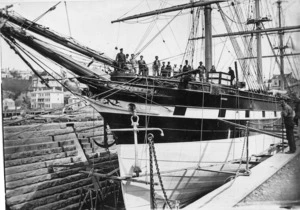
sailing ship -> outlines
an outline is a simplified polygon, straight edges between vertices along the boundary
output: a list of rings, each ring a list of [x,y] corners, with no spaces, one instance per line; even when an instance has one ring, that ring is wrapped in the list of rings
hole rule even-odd
[[[93,107],[100,113],[116,137],[120,170],[120,176],[123,177],[122,186],[123,197],[127,209],[138,209],[153,208],[154,200],[158,208],[185,206],[221,185],[231,177],[241,173],[241,164],[233,164],[242,158],[249,160],[250,156],[260,154],[269,149],[270,145],[278,144],[282,141],[281,136],[263,131],[265,125],[278,124],[281,116],[277,98],[268,94],[264,88],[261,73],[262,68],[260,43],[262,32],[293,30],[300,27],[262,29],[262,24],[266,19],[260,17],[259,0],[255,0],[256,17],[248,22],[256,26],[256,30],[242,33],[256,34],[258,47],[257,52],[258,61],[256,65],[257,85],[253,85],[247,64],[244,59],[239,59],[241,69],[245,77],[247,88],[242,88],[243,83],[237,79],[235,86],[231,85],[231,76],[223,72],[206,73],[206,81],[192,81],[192,75],[198,71],[190,71],[168,78],[135,75],[128,69],[120,69],[113,60],[94,50],[86,47],[71,39],[61,36],[45,27],[26,19],[3,10],[1,14],[2,21],[1,36],[17,52],[28,54],[21,45],[26,45],[51,60],[75,74],[78,81],[87,85],[90,89],[84,90],[82,98],[90,102]],[[206,69],[210,69],[212,65],[212,19],[211,15],[212,5],[216,5],[226,26],[226,18],[221,6],[224,0],[212,0],[210,1],[198,1],[153,11],[116,20],[122,21],[170,12],[193,8],[197,10],[191,15],[197,15],[203,9],[205,17],[205,63]],[[115,69],[109,79],[93,71],[86,66],[34,36],[29,32],[33,32],[106,65]],[[240,58],[243,54],[235,37],[242,34],[232,32],[228,26],[227,33],[236,51],[236,56]],[[157,173],[153,172],[151,168],[153,161],[157,164]],[[154,195],[153,188],[154,182],[160,182],[161,187],[156,187]],[[148,140],[154,139],[155,146],[149,146]],[[247,46],[250,41],[242,36]],[[195,38],[193,31],[190,44]],[[253,57],[253,53],[249,50],[248,55]],[[285,54],[281,50],[281,58]],[[239,8],[238,4],[232,6]],[[134,128],[128,129],[132,124]],[[146,185],[151,182],[151,186]]]

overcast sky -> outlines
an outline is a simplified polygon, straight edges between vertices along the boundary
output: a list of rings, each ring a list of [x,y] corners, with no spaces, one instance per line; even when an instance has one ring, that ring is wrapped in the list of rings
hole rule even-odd
[[[81,43],[99,51],[103,52],[110,57],[114,58],[116,53],[115,47],[124,48],[124,52],[129,54],[137,52],[136,49],[143,46],[161,29],[166,25],[177,12],[164,15],[156,22],[150,31],[149,26],[153,22],[153,18],[149,18],[129,21],[128,23],[119,23],[111,24],[111,21],[120,18],[121,16],[137,14],[143,12],[182,3],[188,3],[188,0],[98,0],[96,1],[68,1],[66,2],[70,23],[70,27],[72,36]],[[142,53],[147,63],[153,62],[155,54],[161,58],[176,57],[168,60],[179,65],[183,57],[177,56],[183,53],[186,47],[190,27],[191,23],[189,15],[189,11],[185,11],[182,15],[178,16]],[[1,0],[0,7],[13,3],[14,7],[10,9],[32,21],[46,11],[59,1],[13,1]],[[54,11],[50,12],[40,19],[37,23],[44,25],[64,35],[69,35],[69,28],[67,18],[65,3],[61,2]],[[223,51],[223,45],[226,39],[214,39],[213,62],[217,67],[217,70],[222,70],[227,71],[228,66],[233,66],[236,57],[228,39],[226,47]],[[9,68],[28,69],[25,65],[8,47],[6,43],[1,38],[1,68]],[[300,25],[300,17],[299,13],[300,1],[296,0],[288,0],[283,3],[284,13],[284,25]],[[262,9],[262,16],[267,15],[271,15],[273,19],[277,20],[275,0],[263,0]],[[223,24],[217,10],[213,9],[213,34],[221,33],[225,33]],[[204,60],[203,45],[200,41],[197,46],[197,54],[196,61]],[[265,77],[269,77],[269,72],[275,64],[264,59],[264,71]],[[300,52],[299,41],[299,33],[294,34],[294,43]],[[226,10],[227,3],[223,3],[224,11],[230,16],[229,10]],[[268,23],[267,27],[275,27],[276,21],[272,23]],[[271,54],[271,51],[264,49],[264,54]],[[250,0],[241,0],[242,3],[248,3]],[[290,35],[289,32],[284,40],[287,41]],[[272,40],[278,40],[273,35]],[[271,3],[267,8],[267,3]],[[266,42],[266,37],[262,39]],[[252,7],[248,7],[249,11]]]

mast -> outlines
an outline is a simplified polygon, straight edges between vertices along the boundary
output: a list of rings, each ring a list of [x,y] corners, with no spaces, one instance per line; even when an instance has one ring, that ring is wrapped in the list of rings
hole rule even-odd
[[[279,40],[280,46],[277,48],[279,48],[280,56],[280,66],[281,82],[281,90],[284,90],[286,83],[285,85],[284,71],[284,53],[285,47],[283,45],[283,32],[280,32],[279,35]],[[282,24],[281,21],[281,5],[282,1],[280,0],[277,1],[278,7],[278,14],[279,26],[280,28]]]
[[[269,28],[258,30],[241,31],[229,33],[218,34],[212,35],[212,38],[226,37],[229,36],[239,36],[243,35],[252,36],[253,34],[260,33],[272,34],[275,33],[277,34],[278,32],[282,33],[285,31],[296,32],[300,32],[300,31],[296,29],[300,29],[300,25],[297,25],[293,26],[281,27],[273,28]],[[205,39],[205,36],[201,36],[203,37],[197,37],[190,39],[192,40]]]
[[[208,79],[208,73],[212,66],[212,23],[211,12],[212,10],[211,5],[207,5],[204,9],[205,21],[205,59],[206,75],[206,79]]]
[[[258,84],[262,85],[263,84],[262,73],[262,57],[261,40],[261,33],[256,33],[257,43],[257,78]],[[255,16],[257,21],[256,22],[256,29],[259,30],[261,29],[260,14],[260,0],[255,0]]]
[[[111,21],[111,23],[121,22],[123,21],[130,20],[138,18],[151,16],[161,14],[175,11],[179,11],[185,9],[187,9],[195,7],[207,6],[215,3],[219,3],[227,1],[228,0],[210,0],[208,1],[204,1],[206,2],[200,1],[194,2],[178,5],[166,8],[156,10],[148,12],[130,16],[115,20]]]

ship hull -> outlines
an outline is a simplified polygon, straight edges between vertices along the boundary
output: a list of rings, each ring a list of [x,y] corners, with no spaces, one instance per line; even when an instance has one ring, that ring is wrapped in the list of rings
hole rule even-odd
[[[155,135],[156,142],[161,143],[184,142],[188,141],[211,140],[225,139],[229,137],[236,138],[245,136],[245,129],[240,129],[238,126],[230,125],[226,121],[239,125],[246,125],[248,121],[251,128],[264,129],[264,125],[277,124],[279,123],[280,111],[272,111],[274,110],[264,111],[260,110],[248,112],[242,109],[223,109],[203,107],[190,107],[168,106],[162,106],[150,104],[134,103],[136,114],[139,118],[138,120],[134,118],[133,122],[137,122],[139,128],[154,127],[159,128],[163,130],[165,136],[161,136],[159,131],[150,131]],[[117,104],[108,103],[104,100],[99,101],[95,101],[92,105],[103,117],[111,129],[132,128],[132,119],[133,113],[129,110],[129,106],[133,103],[119,100]],[[117,132],[115,133],[117,144],[133,144],[133,132],[125,132]],[[141,143],[145,142],[145,131],[139,131],[138,136],[138,142]],[[250,131],[250,135],[254,135],[256,134]]]
[[[111,129],[117,129],[132,128],[132,121],[137,122],[140,128],[145,128],[147,123],[148,128],[156,127],[163,129],[164,137],[158,131],[147,131],[154,134],[155,149],[159,168],[165,191],[172,204],[179,202],[181,207],[187,205],[207,193],[224,184],[229,177],[234,175],[239,168],[246,168],[231,162],[246,158],[245,129],[241,129],[237,126],[230,125],[222,120],[244,125],[249,121],[251,127],[262,129],[266,125],[278,123],[280,115],[279,111],[269,110],[264,111],[258,110],[247,113],[247,110],[227,109],[222,109],[203,107],[185,107],[184,111],[176,109],[179,106],[164,106],[151,104],[135,103],[135,114],[140,118],[132,117],[133,113],[129,108],[133,103],[120,100],[116,102],[101,100],[90,104],[100,112]],[[120,177],[131,177],[137,175],[134,171],[135,161],[135,147],[133,133],[132,131],[115,131],[120,169]],[[122,181],[122,190],[126,209],[150,209],[150,191],[149,185],[127,181]],[[150,182],[149,148],[147,142],[147,136],[145,132],[139,130],[137,143],[138,165],[142,171],[138,180]],[[271,144],[281,143],[281,139],[250,131],[249,140],[249,156],[267,151]],[[161,187],[155,186],[156,200],[159,207],[166,205]],[[212,172],[197,170],[200,168],[223,172]],[[154,181],[158,183],[158,176],[154,168]],[[223,173],[224,171],[233,173]]]
[[[238,161],[241,157],[246,158],[246,149],[245,138],[231,138],[219,140],[176,143],[155,143],[156,156],[163,184],[167,197],[174,208],[175,202],[179,203],[181,207],[185,206],[202,196],[222,185],[240,169],[245,168],[245,165],[233,164],[232,161]],[[126,209],[150,209],[150,186],[145,184],[127,181],[122,181],[122,188],[123,196],[125,203]],[[126,144],[120,144],[117,146],[120,169],[120,175],[129,177],[135,175],[133,170],[135,165],[135,152],[134,145]],[[262,134],[249,137],[249,155],[259,154],[269,148],[271,144],[280,143],[281,139],[268,136]],[[144,143],[138,145],[138,165],[142,171],[139,177],[134,179],[150,182],[149,145]],[[161,186],[155,186],[156,202],[159,208],[166,206]],[[159,183],[157,171],[154,166],[154,182]],[[201,171],[199,168],[212,171]]]

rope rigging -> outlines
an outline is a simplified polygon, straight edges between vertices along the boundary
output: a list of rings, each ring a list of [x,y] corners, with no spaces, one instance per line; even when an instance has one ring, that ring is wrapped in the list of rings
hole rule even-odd
[[[26,29],[26,30],[30,28],[32,25],[43,17],[48,13],[56,9],[56,6],[60,4],[61,2],[61,1],[57,3],[46,11],[32,21],[32,22]]]
[[[66,13],[67,19],[69,32],[69,36],[72,37],[71,29],[70,24],[68,10],[67,6],[67,2],[65,0],[64,2]]]

